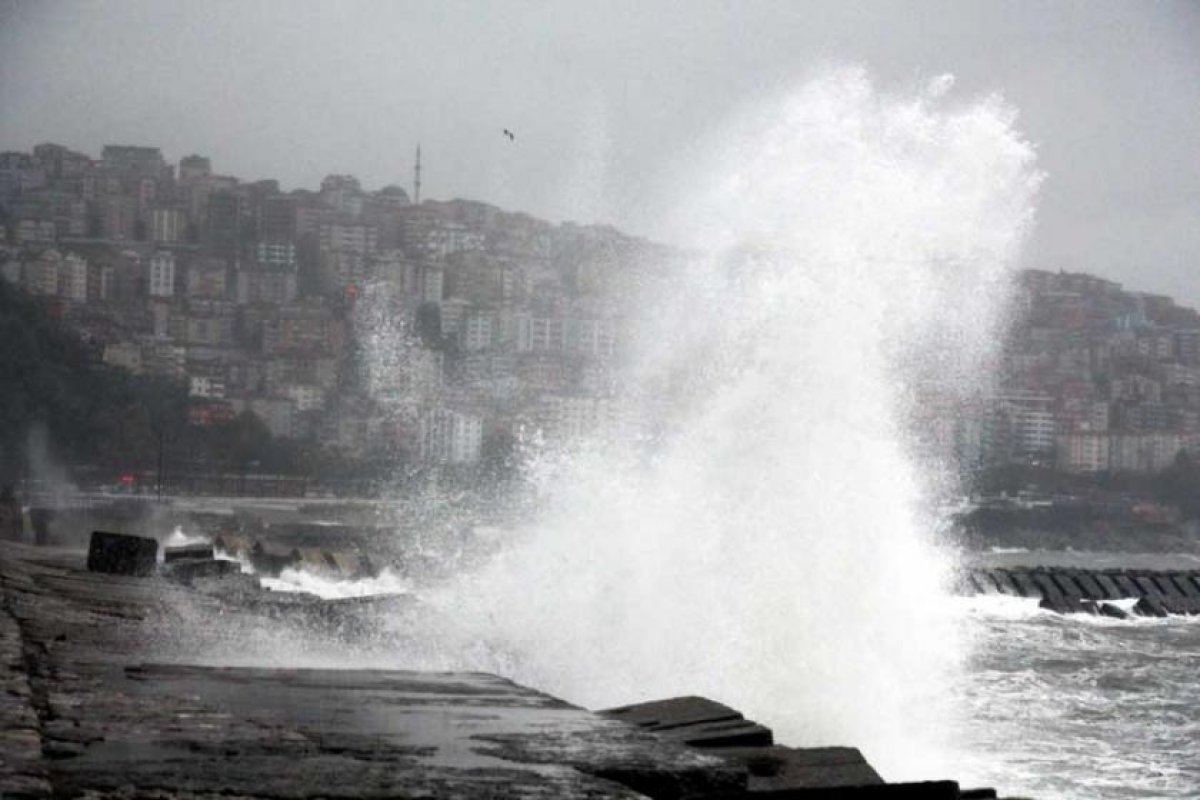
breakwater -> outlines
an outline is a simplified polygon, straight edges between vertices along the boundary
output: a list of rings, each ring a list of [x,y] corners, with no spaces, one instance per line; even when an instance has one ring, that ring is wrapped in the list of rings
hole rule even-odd
[[[1093,613],[1116,617],[1139,616],[1200,615],[1200,571],[1172,571],[1129,569],[1086,569],[1046,567],[974,568],[962,572],[958,585],[958,593],[968,595],[996,594],[1038,599],[1041,607],[1060,613]]]

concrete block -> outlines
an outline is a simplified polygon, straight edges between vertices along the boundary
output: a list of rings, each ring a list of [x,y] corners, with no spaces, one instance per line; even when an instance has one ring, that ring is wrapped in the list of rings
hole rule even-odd
[[[1122,597],[1131,598],[1141,597],[1145,592],[1134,583],[1132,578],[1129,574],[1122,572],[1118,572],[1110,576],[1119,589]]]
[[[1131,576],[1132,581],[1139,591],[1139,596],[1156,595],[1162,595],[1158,587],[1150,576],[1144,573],[1138,573]]]
[[[636,704],[604,710],[597,713],[636,725],[645,729],[655,731],[696,724],[743,720],[741,713],[720,703],[698,696],[684,696]]]
[[[1055,602],[1065,602],[1066,595],[1062,591],[1053,579],[1051,573],[1041,570],[1031,572],[1030,578],[1041,594],[1043,598]]]
[[[1179,595],[1172,595],[1159,598],[1167,613],[1177,615],[1186,615],[1191,616],[1200,614],[1200,599],[1189,598]]]
[[[164,576],[177,581],[186,585],[191,585],[196,578],[217,578],[240,573],[240,565],[233,561],[210,559],[206,560],[198,559],[178,559],[164,564],[161,572]]]
[[[1158,573],[1150,576],[1152,580],[1164,596],[1181,598],[1186,597],[1175,585],[1169,574],[1163,573]]]
[[[212,560],[214,557],[214,546],[211,544],[197,544],[164,549],[164,562],[168,563],[172,561],[190,559]]]
[[[848,747],[794,748],[774,746],[746,748],[724,748],[711,753],[747,770],[749,775],[748,790],[754,793],[782,789],[876,785],[882,784],[883,780],[857,749]]]
[[[1102,599],[1119,599],[1125,596],[1111,576],[1105,573],[1092,573],[1093,580],[1100,586],[1104,593]]]
[[[1020,595],[1024,597],[1041,597],[1044,593],[1033,581],[1030,572],[1023,570],[1013,570],[1010,574],[1014,583],[1018,588]]]
[[[734,720],[723,722],[705,723],[660,729],[647,729],[666,738],[699,748],[756,747],[768,747],[774,744],[772,731],[764,726],[748,720]]]
[[[1086,613],[1099,613],[1095,604],[1077,597],[1069,597],[1060,593],[1056,595],[1050,595],[1043,597],[1038,607],[1063,614]]]
[[[1079,599],[1086,596],[1085,592],[1072,575],[1068,572],[1058,570],[1054,570],[1050,575],[1065,597]]]
[[[249,558],[256,572],[272,576],[278,576],[283,569],[289,568],[297,565],[297,553],[293,550],[281,550],[266,546],[261,542],[256,542],[249,554]]]
[[[94,531],[91,536],[87,560],[87,569],[92,572],[139,576],[147,576],[153,574],[156,568],[158,544],[155,539],[98,531]]]
[[[1015,584],[1009,571],[1002,569],[989,570],[1001,593],[1013,596],[1022,596],[1019,587]]]
[[[1108,593],[1099,583],[1096,579],[1094,574],[1089,571],[1080,571],[1071,575],[1083,591],[1083,597],[1094,600],[1108,599]]]
[[[223,533],[216,536],[213,543],[215,549],[219,549],[231,555],[245,556],[249,556],[254,549],[255,543],[244,537],[233,534]]]
[[[1140,598],[1133,610],[1136,615],[1142,616],[1165,617],[1169,613],[1163,604],[1159,595],[1155,594],[1149,594]]]
[[[1183,595],[1190,598],[1196,598],[1200,599],[1200,585],[1191,579],[1191,573],[1181,572],[1171,574],[1171,579]]]

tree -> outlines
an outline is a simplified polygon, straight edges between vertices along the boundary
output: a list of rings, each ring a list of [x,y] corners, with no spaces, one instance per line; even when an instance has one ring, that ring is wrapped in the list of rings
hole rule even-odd
[[[1157,475],[1152,482],[1152,490],[1156,499],[1163,503],[1178,507],[1185,519],[1200,518],[1200,464],[1185,450],[1181,449],[1171,465]]]

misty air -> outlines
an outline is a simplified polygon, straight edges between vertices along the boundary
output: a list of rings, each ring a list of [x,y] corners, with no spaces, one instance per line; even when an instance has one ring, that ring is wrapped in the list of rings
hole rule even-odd
[[[662,798],[861,798],[1099,800],[1199,795],[1200,488],[1200,10],[1193,3],[809,2],[228,2],[0,2],[0,685],[0,798]]]

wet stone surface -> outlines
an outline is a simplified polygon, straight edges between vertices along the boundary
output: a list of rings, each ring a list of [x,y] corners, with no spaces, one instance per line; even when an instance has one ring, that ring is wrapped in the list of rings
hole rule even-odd
[[[187,662],[189,652],[200,659],[207,643],[205,625],[254,631],[254,620],[277,621],[292,614],[327,622],[339,613],[302,598],[263,597],[248,590],[206,593],[158,578],[93,574],[83,570],[83,555],[5,545],[0,568],[0,798],[158,798],[609,797],[672,797],[742,791],[747,781],[746,770],[489,674],[359,670],[226,667]]]

